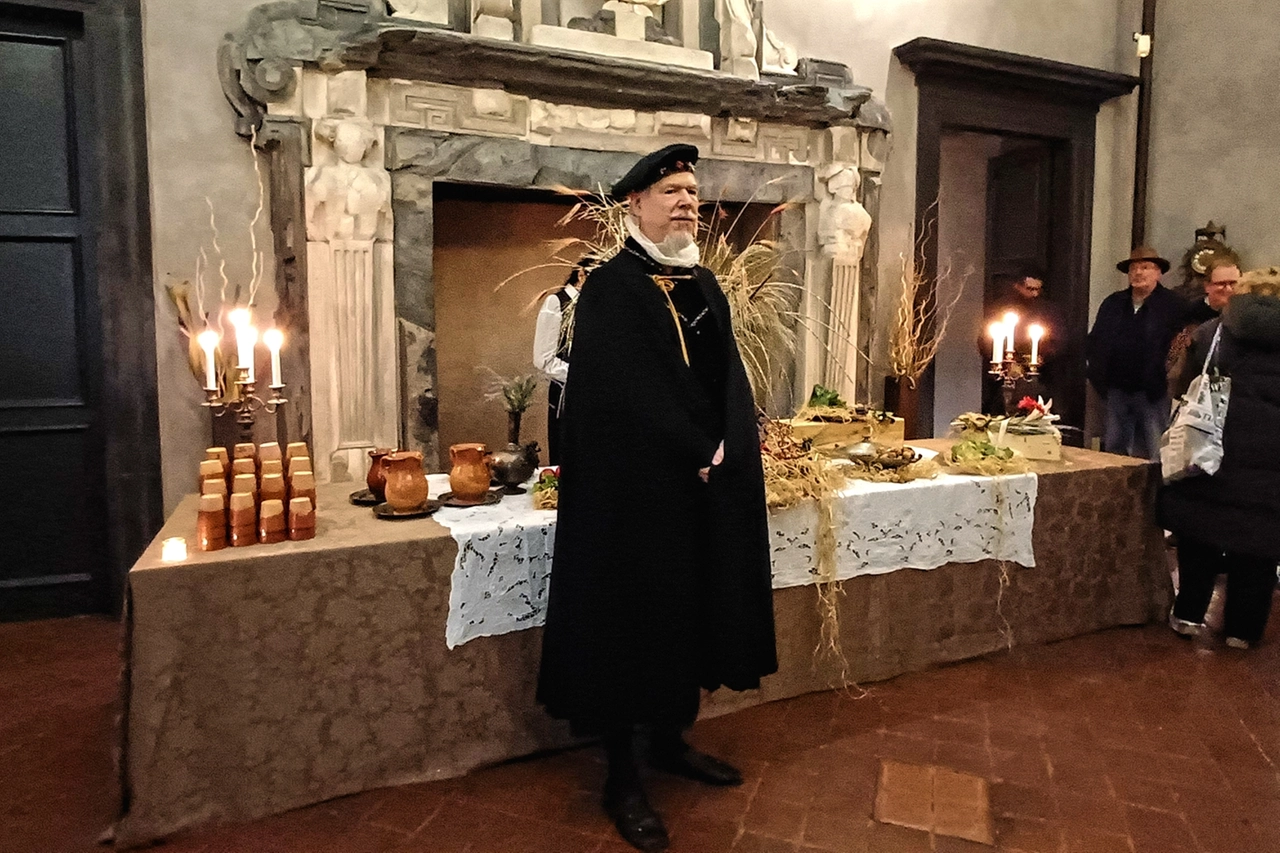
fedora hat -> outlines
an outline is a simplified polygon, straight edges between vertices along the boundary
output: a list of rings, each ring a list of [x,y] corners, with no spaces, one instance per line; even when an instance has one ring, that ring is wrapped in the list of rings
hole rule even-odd
[[[1116,267],[1119,271],[1127,273],[1131,263],[1138,261],[1147,261],[1155,263],[1160,269],[1162,274],[1169,271],[1171,265],[1169,261],[1161,256],[1152,248],[1148,246],[1139,246],[1132,249],[1129,258],[1118,262]]]

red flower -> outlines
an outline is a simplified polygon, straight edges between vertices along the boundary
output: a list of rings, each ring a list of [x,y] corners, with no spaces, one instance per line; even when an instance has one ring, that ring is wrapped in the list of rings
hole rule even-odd
[[[1029,413],[1033,411],[1044,413],[1046,408],[1036,400],[1028,396],[1024,396],[1018,404],[1017,408],[1021,411]]]

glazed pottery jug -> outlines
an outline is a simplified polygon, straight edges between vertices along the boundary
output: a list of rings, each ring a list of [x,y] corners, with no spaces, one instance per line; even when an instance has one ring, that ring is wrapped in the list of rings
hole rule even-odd
[[[386,474],[382,464],[386,456],[394,452],[391,448],[376,448],[369,451],[370,464],[366,481],[369,491],[380,501],[385,501]]]
[[[450,446],[451,469],[449,477],[454,500],[464,503],[479,503],[484,500],[490,484],[491,474],[487,458],[486,446],[481,443],[463,443]]]
[[[540,447],[537,442],[531,442],[523,447],[516,443],[509,443],[504,450],[495,451],[490,457],[493,481],[504,485],[504,494],[512,495],[525,493],[521,485],[531,477],[538,464]]]
[[[421,453],[416,451],[397,451],[383,457],[382,466],[385,472],[385,500],[394,510],[404,512],[418,509],[425,504],[429,496],[427,479],[423,467],[423,458]]]

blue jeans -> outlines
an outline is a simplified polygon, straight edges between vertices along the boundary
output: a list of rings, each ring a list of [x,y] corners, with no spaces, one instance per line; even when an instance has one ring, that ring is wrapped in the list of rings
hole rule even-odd
[[[1160,437],[1169,425],[1171,404],[1167,397],[1152,402],[1144,392],[1131,392],[1112,389],[1107,393],[1106,404],[1104,450],[1111,453],[1158,461]]]

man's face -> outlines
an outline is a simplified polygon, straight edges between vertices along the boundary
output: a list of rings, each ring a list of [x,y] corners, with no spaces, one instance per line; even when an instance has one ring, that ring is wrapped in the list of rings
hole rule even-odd
[[[1205,283],[1206,300],[1210,307],[1219,312],[1224,308],[1233,292],[1240,276],[1239,268],[1232,265],[1215,267],[1211,272]]]
[[[1152,293],[1159,282],[1161,274],[1160,267],[1153,261],[1132,261],[1128,267],[1128,281],[1134,292],[1138,297],[1144,299]]]
[[[1025,299],[1032,300],[1039,298],[1043,289],[1043,281],[1033,277],[1026,277],[1014,285],[1015,291]]]
[[[660,244],[673,234],[683,232],[696,237],[698,201],[698,189],[696,177],[691,172],[679,172],[666,176],[645,190],[630,195],[630,211],[638,222],[641,232],[656,244]]]

